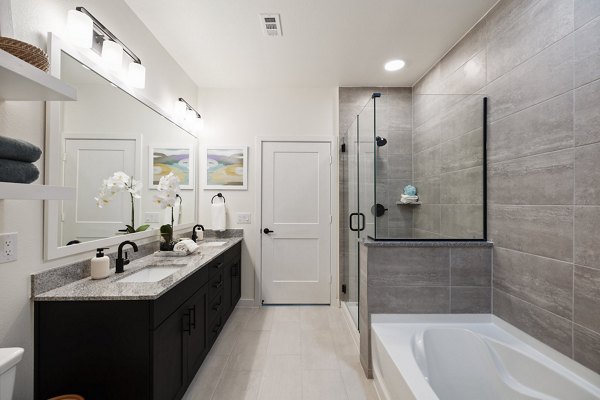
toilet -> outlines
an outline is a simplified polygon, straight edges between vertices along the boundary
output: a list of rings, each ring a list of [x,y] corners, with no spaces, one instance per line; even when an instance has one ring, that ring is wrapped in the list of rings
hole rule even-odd
[[[21,360],[25,349],[19,348],[0,348],[0,400],[12,400],[16,373],[16,366]]]

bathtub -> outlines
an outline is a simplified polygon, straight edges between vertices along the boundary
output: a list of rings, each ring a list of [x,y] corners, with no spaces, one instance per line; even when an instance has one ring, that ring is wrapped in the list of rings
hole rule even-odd
[[[372,315],[372,327],[371,336],[373,373],[376,387],[382,400],[530,400],[577,400],[600,399],[600,376],[493,315],[383,315]]]

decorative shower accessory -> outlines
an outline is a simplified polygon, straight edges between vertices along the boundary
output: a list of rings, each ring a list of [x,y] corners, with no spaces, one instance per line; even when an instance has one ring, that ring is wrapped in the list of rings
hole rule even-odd
[[[408,185],[404,187],[402,196],[401,194],[401,200],[395,204],[399,204],[397,205],[405,204],[421,204],[419,201],[419,197],[417,194],[417,190],[414,186],[410,185]]]
[[[388,209],[384,205],[377,203],[371,207],[371,212],[373,216],[379,217],[383,216]]]
[[[117,171],[110,177],[104,180],[97,197],[94,198],[98,208],[102,208],[110,203],[118,193],[123,192],[129,193],[131,200],[131,225],[126,225],[125,229],[118,232],[129,233],[141,232],[148,229],[149,225],[145,224],[135,228],[135,199],[141,199],[140,192],[142,188],[142,183],[129,176],[121,171]]]
[[[177,198],[179,198],[181,205],[182,199],[179,194],[180,190],[179,182],[179,178],[171,172],[168,175],[161,177],[158,186],[159,193],[154,196],[154,202],[161,207],[161,209],[171,208],[171,224],[166,224],[161,226],[160,229],[161,236],[163,240],[160,245],[160,251],[172,251],[175,244],[173,239],[174,221],[174,209]]]

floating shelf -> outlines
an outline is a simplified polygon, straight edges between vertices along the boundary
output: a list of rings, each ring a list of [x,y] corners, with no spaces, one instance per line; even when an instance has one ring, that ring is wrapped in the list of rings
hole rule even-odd
[[[421,202],[411,203],[404,203],[400,201],[397,201],[396,203],[397,205],[408,206],[415,205],[419,205],[423,204]]]
[[[75,101],[77,96],[76,89],[53,76],[37,68],[5,51],[0,50],[0,101]]]
[[[75,188],[69,187],[53,186],[33,184],[24,184],[0,182],[0,200],[10,199],[13,200],[71,200],[75,198]]]

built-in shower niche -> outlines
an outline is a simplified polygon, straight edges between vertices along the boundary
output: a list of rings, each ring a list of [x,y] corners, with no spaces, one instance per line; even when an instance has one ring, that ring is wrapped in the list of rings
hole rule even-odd
[[[365,217],[367,236],[377,240],[445,240],[449,239],[470,240],[485,240],[485,169],[486,100],[484,95],[412,94],[412,126],[403,125],[399,122],[404,114],[393,97],[382,95],[371,98],[372,106],[364,109],[359,116],[358,131],[358,164],[364,168],[358,172],[360,208]],[[402,196],[407,185],[413,185],[417,191],[416,196]]]

